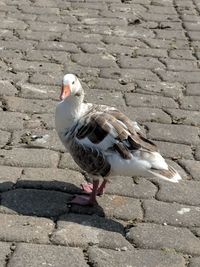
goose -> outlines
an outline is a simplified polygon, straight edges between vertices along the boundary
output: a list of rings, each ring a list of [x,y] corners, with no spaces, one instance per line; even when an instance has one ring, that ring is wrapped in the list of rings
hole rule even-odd
[[[72,204],[85,205],[94,205],[96,202],[96,195],[100,196],[104,193],[107,182],[114,176],[130,176],[155,177],[176,183],[182,178],[173,167],[169,166],[159,152],[157,146],[150,140],[146,138],[136,122],[131,120],[124,114],[114,107],[89,103],[84,103],[84,91],[78,78],[73,74],[67,74],[63,77],[60,98],[61,101],[57,104],[55,114],[55,125],[57,133],[61,141],[74,160],[79,166],[83,170],[91,177],[93,183],[85,183],[81,185],[83,190],[86,194],[77,195],[71,202]],[[100,185],[100,178],[103,179]]]

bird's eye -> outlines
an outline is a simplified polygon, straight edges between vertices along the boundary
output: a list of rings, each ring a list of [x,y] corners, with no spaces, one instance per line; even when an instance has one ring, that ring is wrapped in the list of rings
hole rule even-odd
[[[71,83],[74,84],[76,82],[74,81]]]

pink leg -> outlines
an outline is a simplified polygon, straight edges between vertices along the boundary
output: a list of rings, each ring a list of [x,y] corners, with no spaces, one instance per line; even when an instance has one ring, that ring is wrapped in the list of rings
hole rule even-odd
[[[91,183],[85,183],[81,184],[81,186],[84,192],[90,194],[93,190],[93,184]],[[108,181],[104,180],[103,181],[97,191],[97,195],[100,196],[102,196],[104,193],[106,185]]]
[[[93,189],[91,195],[90,196],[90,200],[92,204],[93,202],[93,205],[96,201],[97,191],[98,193],[99,180],[95,180],[94,182],[93,180]]]
[[[93,188],[93,183],[82,183],[81,186],[84,192],[89,194],[90,193],[92,192]]]
[[[104,193],[106,185],[108,181],[107,180],[103,180],[103,181],[98,189],[98,193],[96,193],[100,196],[102,196]]]
[[[90,195],[90,196],[81,195],[77,195],[70,203],[74,204],[83,205],[81,206],[90,205],[94,205],[96,202],[96,198],[99,182],[99,180],[97,180],[93,182],[93,189],[91,194]]]

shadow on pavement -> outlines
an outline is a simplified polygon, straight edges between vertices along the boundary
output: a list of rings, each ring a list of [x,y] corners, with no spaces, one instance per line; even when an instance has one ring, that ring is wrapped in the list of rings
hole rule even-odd
[[[70,221],[75,223],[82,224],[83,221],[87,221],[92,227],[99,228],[104,230],[117,232],[123,234],[124,230],[124,226],[113,218],[106,218],[103,208],[97,204],[92,207],[86,206],[84,207],[77,205],[68,204],[75,194],[79,194],[82,192],[80,188],[70,183],[55,181],[43,181],[19,180],[15,186],[10,182],[5,182],[0,184],[1,196],[1,201],[0,212],[5,213],[49,218],[57,221],[58,220]]]

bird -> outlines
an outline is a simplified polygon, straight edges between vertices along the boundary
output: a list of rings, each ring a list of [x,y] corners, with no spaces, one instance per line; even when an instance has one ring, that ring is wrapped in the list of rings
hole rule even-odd
[[[73,74],[67,74],[63,76],[60,98],[60,102],[57,104],[55,114],[55,127],[58,135],[61,141],[74,160],[79,166],[84,171],[90,176],[92,183],[85,183],[81,184],[84,194],[76,195],[71,201],[72,204],[85,205],[93,205],[98,202],[96,196],[101,196],[105,192],[106,184],[115,176],[124,176],[139,177],[157,177],[172,182],[177,183],[182,179],[178,172],[171,166],[167,164],[165,160],[161,155],[155,143],[147,139],[136,122],[130,119],[123,113],[114,107],[89,103],[84,103],[84,90],[77,76]]]

